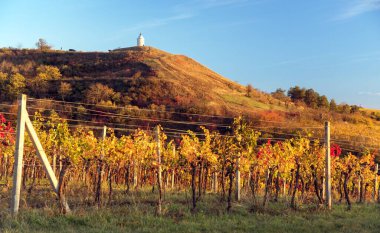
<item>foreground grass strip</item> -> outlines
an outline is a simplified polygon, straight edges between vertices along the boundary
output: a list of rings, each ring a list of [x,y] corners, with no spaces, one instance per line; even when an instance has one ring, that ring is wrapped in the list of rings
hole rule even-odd
[[[317,211],[299,210],[301,211],[287,211],[282,214],[260,213],[250,213],[242,209],[238,208],[230,214],[200,211],[194,214],[185,210],[181,210],[178,206],[173,210],[167,211],[166,215],[159,217],[154,214],[154,211],[147,211],[143,209],[131,210],[126,207],[115,207],[111,209],[89,210],[85,212],[81,211],[76,211],[71,215],[60,215],[55,212],[42,209],[36,210],[28,210],[21,212],[17,218],[13,218],[8,214],[3,211],[1,215],[0,228],[1,232],[153,232],[157,233],[164,232],[379,232],[380,224],[378,220],[380,210],[378,206],[372,205],[355,205],[352,211],[346,211],[345,206],[336,206],[331,213],[323,210]]]

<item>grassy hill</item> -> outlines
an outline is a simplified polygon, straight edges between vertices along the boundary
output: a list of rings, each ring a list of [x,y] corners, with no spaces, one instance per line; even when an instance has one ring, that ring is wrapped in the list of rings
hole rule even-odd
[[[335,138],[350,141],[346,147],[357,149],[363,146],[377,146],[380,136],[377,132],[380,128],[376,111],[363,110],[353,114],[343,114],[321,109],[312,109],[302,105],[277,99],[271,95],[254,89],[248,98],[245,87],[222,76],[190,58],[183,55],[175,55],[149,46],[118,49],[107,52],[80,52],[25,50],[18,50],[4,49],[0,50],[0,71],[7,73],[21,73],[26,79],[26,86],[24,92],[32,97],[43,98],[96,104],[101,110],[103,105],[129,107],[202,114],[220,115],[233,117],[241,115],[247,116],[259,127],[271,127],[269,136],[279,136],[274,133],[296,133],[301,132],[322,137],[323,131],[309,129],[304,126],[323,126],[323,121],[330,120],[333,124],[333,133]],[[48,80],[44,91],[32,85],[38,74],[38,69],[41,65],[45,65],[57,67],[62,76]],[[231,123],[230,119],[211,118],[166,114],[165,117],[177,120],[190,120],[211,121],[217,123]],[[96,101],[91,100],[95,90],[90,88],[96,84],[100,84],[108,89],[100,90],[101,94],[110,93],[106,97],[102,96]],[[63,83],[70,85],[70,93],[64,96],[59,94]],[[38,104],[43,108],[50,108],[46,105]],[[125,114],[130,112],[124,109],[121,113]],[[173,127],[180,127],[177,125],[167,125]]]
[[[192,59],[182,55],[175,55],[150,47],[134,47],[115,50],[108,52],[66,52],[56,51],[42,52],[34,50],[10,51],[0,53],[0,61],[8,61],[18,65],[26,64],[31,61],[34,66],[41,64],[59,67],[63,77],[55,82],[70,82],[75,89],[74,93],[84,92],[85,87],[95,82],[106,84],[115,90],[123,93],[130,92],[132,104],[144,107],[154,104],[159,105],[163,104],[168,107],[172,107],[176,109],[189,108],[196,112],[207,112],[211,114],[220,114],[237,115],[245,112],[250,113],[254,109],[268,110],[272,109],[285,110],[284,106],[270,103],[273,98],[258,91],[253,92],[254,99],[246,97],[245,88],[240,85],[225,78],[200,64]],[[49,97],[55,97],[53,88],[51,88]],[[71,99],[81,99],[81,95],[71,96]],[[131,92],[139,92],[133,96]],[[142,98],[143,93],[148,99]]]

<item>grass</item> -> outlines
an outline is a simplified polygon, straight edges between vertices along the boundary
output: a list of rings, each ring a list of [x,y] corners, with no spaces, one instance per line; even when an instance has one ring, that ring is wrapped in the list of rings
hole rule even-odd
[[[273,104],[266,104],[256,100],[255,98],[250,98],[243,95],[239,95],[235,94],[234,95],[230,94],[225,94],[221,96],[223,97],[222,98],[229,103],[246,107],[254,109],[273,110],[277,110],[284,111],[285,109],[284,107]]]
[[[155,233],[164,232],[378,232],[380,225],[378,220],[379,210],[377,206],[355,206],[352,211],[347,211],[339,205],[331,212],[324,211],[308,212],[287,212],[283,214],[274,215],[269,213],[252,213],[236,210],[231,213],[213,214],[209,214],[201,211],[194,214],[188,212],[182,213],[179,211],[174,214],[170,211],[160,218],[153,213],[133,210],[127,207],[108,208],[99,210],[94,210],[86,212],[76,212],[70,215],[62,215],[53,213],[48,210],[30,210],[21,212],[16,219],[12,218],[8,215],[2,216],[0,226],[2,232],[157,232]]]
[[[115,194],[115,201],[109,206],[98,209],[92,206],[74,205],[75,201],[71,201],[73,212],[67,216],[59,213],[57,207],[53,204],[55,200],[47,206],[36,208],[22,206],[18,216],[14,218],[8,212],[4,205],[4,198],[2,202],[3,208],[0,212],[0,232],[153,232],[157,233],[164,232],[276,232],[379,232],[380,224],[378,220],[380,209],[377,204],[360,204],[354,205],[352,211],[347,211],[345,205],[335,205],[332,211],[327,211],[323,209],[318,209],[314,206],[310,205],[301,206],[297,212],[289,209],[286,202],[272,203],[266,208],[258,207],[253,210],[249,199],[244,199],[239,203],[234,203],[233,210],[229,213],[225,212],[226,202],[220,202],[219,195],[209,194],[200,200],[195,212],[190,211],[189,204],[190,196],[183,192],[167,193],[164,205],[164,212],[162,216],[157,216],[155,212],[155,205],[156,195],[146,190],[125,195],[120,192]],[[29,202],[38,202],[42,200],[32,196]]]

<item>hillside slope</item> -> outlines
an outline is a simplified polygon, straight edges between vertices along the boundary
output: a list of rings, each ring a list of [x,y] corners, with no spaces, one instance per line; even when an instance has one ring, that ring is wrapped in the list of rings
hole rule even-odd
[[[42,52],[34,50],[9,51],[0,53],[0,62],[8,61],[18,65],[26,64],[31,61],[34,66],[40,64],[57,66],[64,77],[57,82],[65,81],[71,83],[75,89],[74,93],[82,93],[89,84],[96,82],[103,83],[122,93],[129,93],[132,104],[142,107],[146,107],[152,104],[159,105],[163,104],[170,108],[187,110],[211,114],[221,114],[236,115],[247,112],[251,112],[255,109],[267,110],[272,109],[284,110],[283,106],[268,103],[269,96],[257,91],[252,92],[256,98],[246,98],[245,88],[240,85],[225,78],[200,64],[192,59],[182,55],[175,55],[150,47],[134,47],[124,49],[115,50],[108,53],[96,52],[66,52],[56,51]],[[72,96],[72,100],[82,100],[80,95]],[[49,96],[53,96],[55,90],[51,87]],[[58,86],[54,83],[52,87]]]
[[[323,136],[323,131],[311,130],[304,127],[311,126],[323,126],[323,121],[330,120],[334,123],[333,133],[336,138],[355,141],[354,149],[369,144],[373,146],[379,143],[380,136],[377,132],[380,128],[378,121],[372,119],[362,112],[355,114],[340,114],[322,110],[311,109],[276,99],[272,96],[254,89],[248,98],[246,88],[220,75],[188,57],[181,55],[174,55],[152,47],[133,47],[105,52],[70,52],[62,51],[16,50],[4,49],[0,50],[0,72],[18,72],[26,77],[26,92],[30,97],[43,98],[63,99],[59,93],[63,82],[71,85],[71,91],[63,100],[96,104],[100,101],[91,102],[92,93],[89,91],[94,84],[101,84],[112,89],[110,96],[102,100],[102,104],[107,104],[121,106],[135,106],[139,108],[146,108],[180,112],[219,115],[234,117],[245,114],[259,126],[271,127],[270,136],[277,136],[273,132],[297,133],[302,129],[306,134],[311,133],[317,136]],[[47,65],[57,67],[62,75],[61,78],[49,80],[46,91],[39,89],[33,91],[31,84],[40,65]],[[194,120],[194,117],[179,115],[170,115],[173,120]],[[204,119],[203,121],[213,121],[219,123],[230,123],[230,120]]]

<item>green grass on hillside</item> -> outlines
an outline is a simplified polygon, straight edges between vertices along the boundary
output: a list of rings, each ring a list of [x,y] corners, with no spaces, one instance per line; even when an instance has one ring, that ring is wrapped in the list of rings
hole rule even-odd
[[[272,104],[268,104],[261,102],[258,101],[253,98],[250,98],[243,95],[231,94],[225,94],[221,96],[226,102],[237,105],[243,106],[248,108],[268,110],[276,110],[285,111],[285,108],[282,106],[280,106]]]

